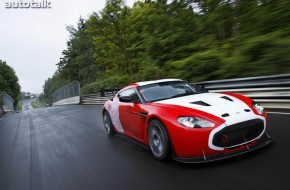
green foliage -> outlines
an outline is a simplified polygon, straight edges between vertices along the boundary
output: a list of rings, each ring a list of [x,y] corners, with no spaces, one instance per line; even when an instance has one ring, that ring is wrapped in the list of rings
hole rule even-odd
[[[75,80],[80,81],[83,94],[96,93],[102,88],[121,87],[133,82],[172,77],[184,79],[193,82],[208,80],[265,75],[285,73],[290,73],[290,26],[286,24],[290,21],[290,5],[288,0],[262,0],[258,1],[242,0],[152,0],[138,1],[130,8],[126,6],[124,0],[107,0],[106,6],[98,13],[93,13],[86,21],[80,18],[76,27],[72,26],[66,27],[71,36],[67,43],[67,47],[64,51],[56,74],[45,82],[43,97],[48,101],[52,92],[65,84]]]
[[[22,101],[18,101],[17,108],[17,110],[22,110]]]
[[[172,74],[173,77],[177,78],[181,78],[190,81],[194,78],[196,82],[197,81],[213,80],[218,78],[216,75],[215,71],[217,71],[221,65],[220,57],[218,53],[214,51],[210,50],[206,51],[196,53],[189,57],[181,60],[169,63],[170,70]],[[206,75],[204,74],[207,73]]]
[[[0,109],[3,104],[3,101],[1,97],[0,100]]]
[[[91,94],[98,92],[103,88],[109,89],[112,88],[120,88],[124,86],[124,83],[129,84],[135,82],[131,80],[129,76],[123,75],[115,75],[111,77],[109,77],[101,81],[97,82],[91,83],[82,87],[81,89],[82,95]]]
[[[41,100],[38,99],[36,99],[31,102],[31,106],[35,109],[36,108],[40,108],[45,107],[47,106],[43,103],[39,101]]]
[[[52,103],[51,94],[61,87],[70,82],[69,79],[64,79],[59,73],[55,73],[52,78],[48,78],[43,86],[43,93],[40,98],[43,101],[48,102],[46,103],[50,104]]]
[[[36,104],[32,101],[31,103],[30,101],[30,104],[34,110],[35,109],[38,108]]]
[[[4,91],[11,96],[14,100],[15,106],[17,105],[17,102],[20,97],[20,86],[18,82],[18,77],[17,77],[13,68],[6,64],[6,62],[0,60],[0,93]]]

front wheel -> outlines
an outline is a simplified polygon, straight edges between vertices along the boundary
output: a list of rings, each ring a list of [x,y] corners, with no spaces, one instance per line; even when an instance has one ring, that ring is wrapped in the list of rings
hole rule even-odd
[[[169,138],[166,130],[163,124],[159,121],[154,119],[154,120],[151,121],[149,125],[149,132],[148,130],[149,136],[149,143],[151,151],[154,157],[159,160],[167,160],[165,159],[169,158]]]
[[[112,136],[114,134],[112,120],[111,122],[111,118],[108,112],[106,110],[103,114],[103,116],[104,128],[108,136]]]

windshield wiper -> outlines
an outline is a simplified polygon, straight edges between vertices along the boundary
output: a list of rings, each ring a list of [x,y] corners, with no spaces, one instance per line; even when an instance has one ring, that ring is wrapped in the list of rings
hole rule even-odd
[[[198,93],[193,92],[191,93],[185,93],[179,94],[169,97],[158,99],[150,101],[151,102],[161,101],[164,100],[174,98],[185,96],[196,94]]]
[[[168,98],[168,99],[173,98],[175,98],[185,96],[196,94],[197,93],[192,92],[190,93],[184,93],[175,95]]]

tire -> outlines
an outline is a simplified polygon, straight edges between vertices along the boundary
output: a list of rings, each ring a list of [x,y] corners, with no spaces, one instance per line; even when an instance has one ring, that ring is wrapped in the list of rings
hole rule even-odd
[[[111,118],[108,112],[106,111],[104,111],[103,116],[103,120],[105,132],[106,132],[108,136],[112,136],[114,133],[113,125],[111,119]]]
[[[158,120],[155,119],[150,122],[148,132],[149,143],[150,149],[153,155],[156,159],[161,160],[161,161],[166,160],[169,158],[170,152],[169,137],[167,132],[163,124]]]

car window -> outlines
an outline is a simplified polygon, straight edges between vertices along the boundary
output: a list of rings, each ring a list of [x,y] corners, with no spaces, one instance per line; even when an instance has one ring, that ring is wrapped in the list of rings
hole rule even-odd
[[[139,91],[145,100],[147,102],[151,102],[156,101],[173,98],[183,96],[195,94],[199,93],[203,93],[204,91],[196,87],[196,86],[184,81],[171,81],[169,82],[164,82],[152,84],[141,86],[139,87]]]
[[[118,97],[123,96],[130,96],[134,93],[136,92],[132,89],[128,89],[126,90],[125,90],[119,93],[118,96]]]

